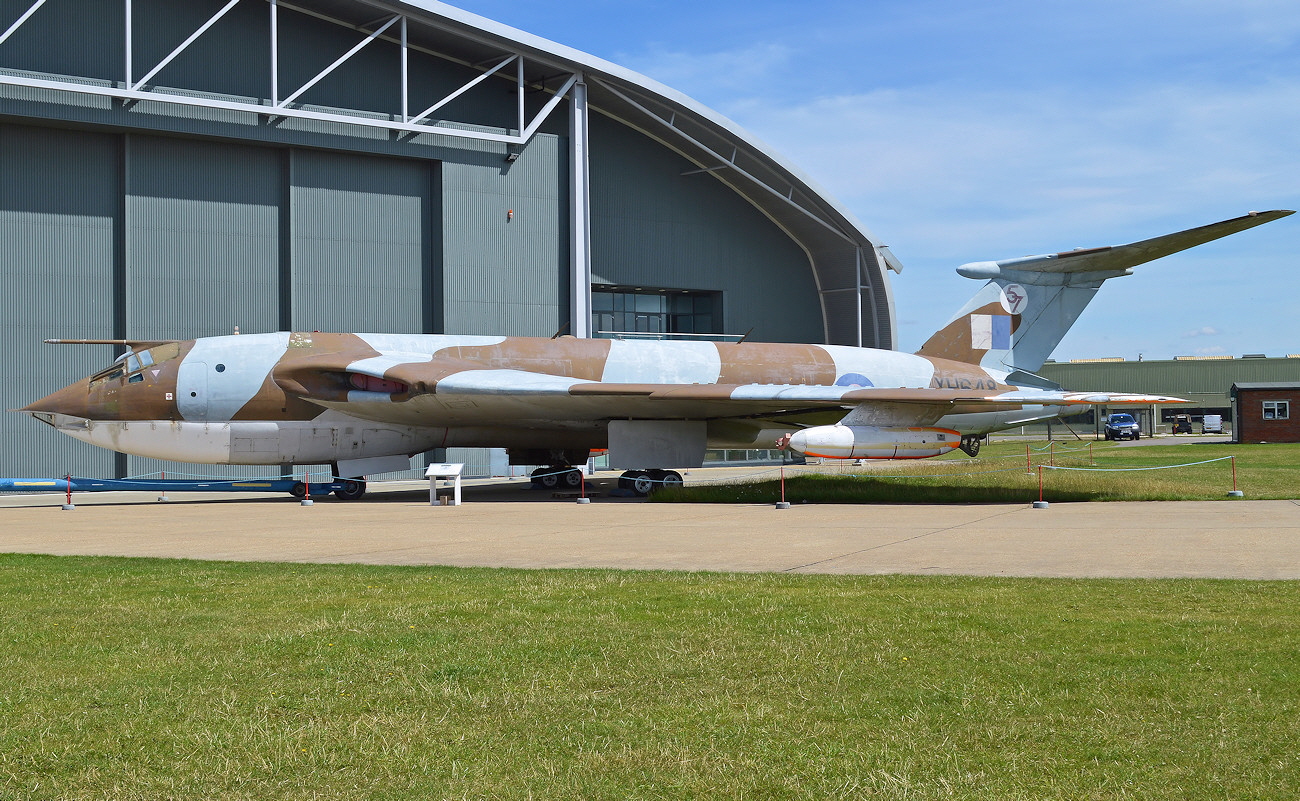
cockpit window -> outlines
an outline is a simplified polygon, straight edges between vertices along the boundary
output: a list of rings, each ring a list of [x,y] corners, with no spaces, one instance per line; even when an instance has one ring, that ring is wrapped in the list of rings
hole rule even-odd
[[[93,384],[108,380],[121,378],[125,373],[123,365],[118,362],[92,376],[89,383]]]
[[[154,362],[152,355],[148,350],[143,352],[133,352],[128,355],[126,361],[126,369],[127,373],[134,373],[139,371],[146,367],[151,366]]]

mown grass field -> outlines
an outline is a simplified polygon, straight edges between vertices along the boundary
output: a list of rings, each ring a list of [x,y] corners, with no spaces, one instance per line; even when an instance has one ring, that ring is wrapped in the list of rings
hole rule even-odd
[[[986,445],[975,460],[958,451],[935,459],[879,463],[857,470],[849,463],[786,468],[785,499],[794,503],[1026,503],[1039,498],[1039,466],[1043,466],[1043,498],[1048,501],[1102,501],[1225,500],[1233,485],[1233,463],[1224,458],[1235,458],[1236,485],[1249,499],[1300,499],[1300,444],[1241,445],[1192,443],[1134,447],[1102,441],[1089,446],[1083,442],[1037,442],[1009,441]],[[769,469],[760,478],[669,488],[651,495],[659,502],[771,503],[781,499],[781,486],[776,472]],[[1171,469],[1142,469],[1216,461]],[[1087,472],[1051,468],[1087,468]]]
[[[1212,581],[1095,581],[526,571],[216,563],[6,555],[0,566],[0,799],[281,799],[596,798],[1185,799],[1290,798],[1300,786],[1300,583]]]

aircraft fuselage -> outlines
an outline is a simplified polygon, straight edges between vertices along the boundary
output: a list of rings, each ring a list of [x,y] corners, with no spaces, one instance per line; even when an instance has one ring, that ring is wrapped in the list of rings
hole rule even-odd
[[[800,344],[633,341],[465,336],[280,332],[212,337],[140,348],[102,371],[28,406],[25,410],[81,441],[123,452],[178,461],[223,464],[325,463],[420,452],[439,447],[495,447],[580,450],[606,447],[610,419],[691,419],[707,421],[708,447],[769,448],[777,437],[806,425],[839,419],[855,402],[826,406],[826,390],[876,388],[993,391],[1014,389],[1000,376],[975,365],[878,349]],[[1023,410],[979,411],[975,430],[964,424],[961,406],[947,404],[917,417],[915,405],[903,410],[882,407],[875,422],[884,426],[932,425],[971,434],[991,430]],[[735,402],[771,386],[782,388],[783,398],[763,401],[746,420],[735,420]],[[689,402],[634,391],[636,387],[693,387]],[[594,386],[628,387],[613,403],[608,395],[583,393]],[[817,400],[800,398],[804,388],[817,388]]]

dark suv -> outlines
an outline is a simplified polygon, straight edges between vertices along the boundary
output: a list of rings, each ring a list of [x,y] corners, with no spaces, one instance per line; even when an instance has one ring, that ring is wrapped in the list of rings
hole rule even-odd
[[[1134,419],[1132,415],[1127,413],[1117,413],[1109,415],[1105,424],[1104,432],[1106,440],[1130,439],[1135,440],[1140,439],[1140,432],[1139,425]]]

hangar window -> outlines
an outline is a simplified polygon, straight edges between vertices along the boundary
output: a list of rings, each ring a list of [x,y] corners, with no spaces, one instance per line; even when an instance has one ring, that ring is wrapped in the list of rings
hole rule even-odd
[[[1263,401],[1262,414],[1264,420],[1285,420],[1289,419],[1289,401]]]
[[[682,290],[634,288],[605,285],[592,286],[592,329],[595,337],[616,338],[626,335],[672,338],[691,338],[694,334],[706,338],[720,333],[721,312],[720,305],[721,293]]]

